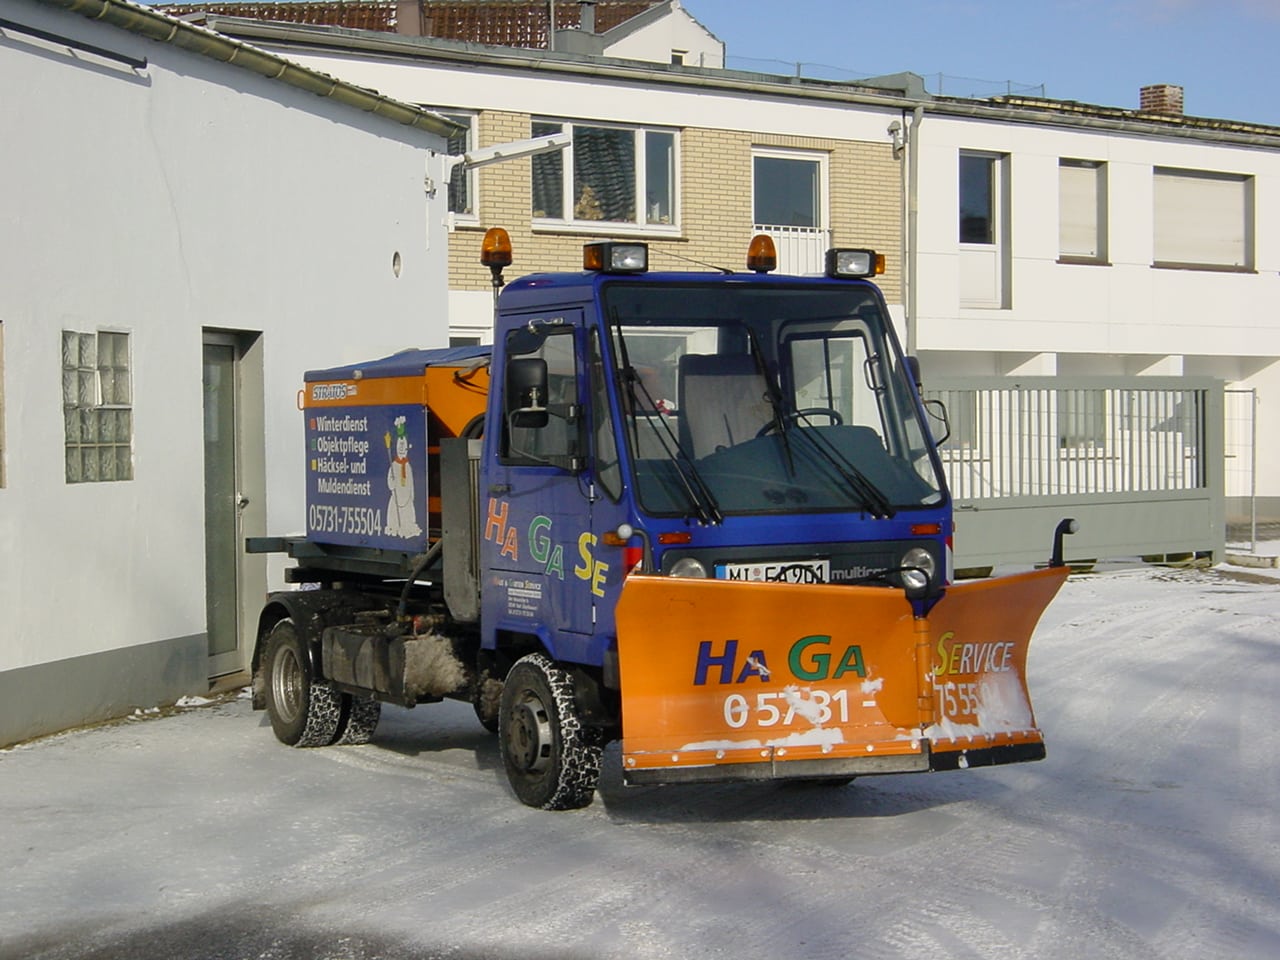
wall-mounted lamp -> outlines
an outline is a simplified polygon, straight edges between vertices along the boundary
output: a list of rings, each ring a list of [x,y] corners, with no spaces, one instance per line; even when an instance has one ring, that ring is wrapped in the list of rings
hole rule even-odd
[[[905,138],[903,126],[900,121],[895,119],[890,124],[887,129],[887,132],[891,138],[893,155],[895,159],[900,159],[902,155],[905,145]]]

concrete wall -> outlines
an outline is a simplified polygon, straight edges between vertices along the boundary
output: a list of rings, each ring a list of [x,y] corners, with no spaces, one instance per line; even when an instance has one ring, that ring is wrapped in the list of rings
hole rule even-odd
[[[4,17],[149,62],[140,70],[9,32],[0,40],[0,86],[14,94],[0,98],[0,180],[6,187],[0,214],[0,316],[4,337],[4,486],[0,490],[0,700],[0,743],[67,724],[93,670],[109,677],[113,653],[145,676],[104,702],[85,703],[78,720],[94,719],[202,689],[205,614],[201,344],[204,328],[246,331],[259,342],[264,395],[265,505],[257,533],[287,533],[303,529],[303,432],[295,398],[305,369],[447,342],[444,194],[429,202],[422,185],[436,138],[181,50],[23,0],[4,0]],[[105,329],[129,333],[133,380],[133,480],[120,482],[65,483],[60,331],[93,333]],[[48,722],[34,725],[17,705],[49,697]]]

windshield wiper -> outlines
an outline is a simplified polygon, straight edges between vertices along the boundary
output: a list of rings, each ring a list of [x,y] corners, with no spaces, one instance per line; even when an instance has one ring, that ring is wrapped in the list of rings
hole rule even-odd
[[[850,461],[828,440],[819,434],[804,430],[796,430],[796,434],[804,438],[810,445],[812,449],[822,456],[851,488],[865,508],[877,519],[891,518],[896,514],[896,510],[891,502],[879,488],[855,465]]]
[[[782,443],[790,475],[795,476],[795,465],[786,424],[787,419],[783,412],[783,403],[780,391],[769,374],[761,348],[753,330],[748,327],[747,334],[748,344],[758,371],[766,386],[766,398],[772,411],[773,427],[778,434]]]
[[[619,324],[617,337],[622,368],[619,372],[626,383],[626,391],[631,403],[632,450],[639,451],[638,425],[641,395],[647,405],[644,409],[655,411],[660,425],[653,423],[653,417],[644,416],[667,457],[674,467],[684,495],[700,522],[707,524],[721,524],[724,518],[717,501],[696,467],[692,458],[684,448],[659,410],[658,405],[645,387],[629,360],[625,337]]]
[[[805,438],[816,452],[834,468],[844,482],[848,484],[864,506],[876,519],[891,518],[896,512],[890,501],[874,483],[823,437],[798,429],[795,434]],[[792,476],[796,474],[793,450],[790,441],[791,432],[787,426],[789,418],[783,411],[784,406],[780,390],[768,373],[763,354],[754,332],[748,329],[748,341],[753,359],[766,385],[766,397],[772,409],[774,430],[778,433],[785,453],[788,469]]]

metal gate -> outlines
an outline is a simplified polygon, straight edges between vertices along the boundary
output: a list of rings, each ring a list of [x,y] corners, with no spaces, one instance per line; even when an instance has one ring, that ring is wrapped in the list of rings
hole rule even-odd
[[[1227,540],[1234,542],[1247,542],[1251,551],[1255,550],[1258,538],[1257,493],[1257,412],[1258,397],[1256,389],[1224,390],[1225,418],[1225,481]]]
[[[1224,546],[1224,436],[1222,381],[1191,377],[1067,378],[1063,377],[935,379],[926,383],[925,398],[941,400],[948,409],[951,434],[940,449],[955,505],[955,562],[957,569],[1042,561],[1049,557],[1052,533],[1060,518],[1075,517],[1081,530],[1065,544],[1068,558],[1079,560],[1178,554],[1209,554],[1220,559]]]

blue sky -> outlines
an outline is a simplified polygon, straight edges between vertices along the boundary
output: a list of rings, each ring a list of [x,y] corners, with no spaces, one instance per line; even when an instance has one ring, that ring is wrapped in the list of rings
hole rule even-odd
[[[1004,91],[1011,80],[1015,91],[1044,84],[1044,96],[1136,109],[1141,86],[1167,82],[1183,86],[1186,114],[1280,125],[1280,0],[1056,0],[789,0],[680,0],[687,11],[726,43],[730,68],[792,73],[786,64],[800,61],[838,69],[806,68],[806,75],[840,79],[908,71],[925,76],[928,89],[935,93],[942,73],[943,94],[989,96]]]

